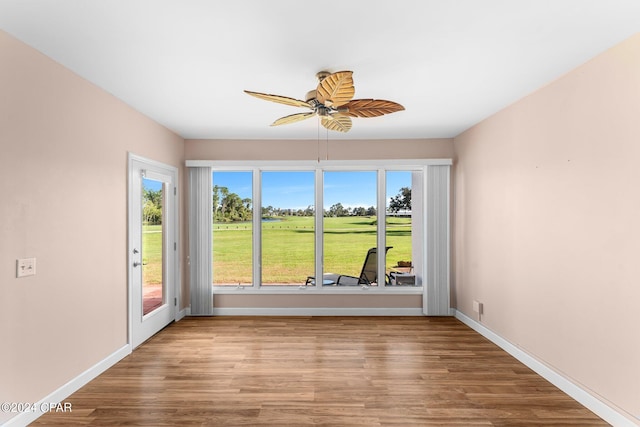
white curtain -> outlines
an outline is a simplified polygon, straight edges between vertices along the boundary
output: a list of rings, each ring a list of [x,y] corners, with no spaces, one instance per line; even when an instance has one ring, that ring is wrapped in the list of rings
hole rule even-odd
[[[450,190],[450,165],[430,165],[427,167],[426,192],[426,238],[427,244],[426,281],[423,285],[423,310],[424,314],[433,316],[450,315],[450,287],[449,283],[450,275],[450,222],[449,218]]]
[[[213,307],[212,268],[212,175],[210,167],[189,167],[189,262],[190,284],[191,315],[212,315]]]

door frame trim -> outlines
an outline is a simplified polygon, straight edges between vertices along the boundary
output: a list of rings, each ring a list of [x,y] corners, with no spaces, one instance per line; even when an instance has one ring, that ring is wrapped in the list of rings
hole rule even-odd
[[[135,202],[133,199],[134,194],[133,189],[133,161],[145,163],[151,167],[156,167],[171,171],[174,179],[173,185],[176,190],[175,198],[170,215],[173,219],[173,226],[172,235],[174,236],[175,246],[173,259],[168,261],[173,263],[170,269],[171,273],[170,279],[173,283],[173,295],[176,302],[174,306],[172,319],[176,321],[181,318],[180,311],[182,297],[181,292],[180,250],[181,246],[179,207],[179,172],[177,167],[170,165],[128,152],[127,169],[127,289],[127,342],[133,352],[134,348],[133,341],[133,262],[132,229],[134,222],[132,206]]]

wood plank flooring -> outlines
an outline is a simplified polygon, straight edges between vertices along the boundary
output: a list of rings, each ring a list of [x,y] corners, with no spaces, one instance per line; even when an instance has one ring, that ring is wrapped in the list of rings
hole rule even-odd
[[[609,425],[493,344],[454,318],[394,317],[210,317],[206,318],[186,318],[166,328],[117,364],[64,401],[72,404],[72,413],[47,413],[31,425],[98,426],[125,425],[163,426],[562,426],[600,426]]]

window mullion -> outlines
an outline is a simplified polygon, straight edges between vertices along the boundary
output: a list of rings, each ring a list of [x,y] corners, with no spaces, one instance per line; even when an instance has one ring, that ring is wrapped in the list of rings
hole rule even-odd
[[[320,167],[315,170],[315,236],[315,268],[316,286],[318,289],[322,289],[324,268],[323,261],[323,237],[324,233],[323,224],[324,217],[323,198],[323,186],[324,188],[323,171]]]
[[[253,184],[252,193],[253,200],[252,205],[252,236],[253,242],[252,265],[253,287],[260,287],[262,279],[261,269],[262,265],[262,241],[261,237],[262,231],[262,216],[261,187],[261,171],[258,169],[254,169],[252,175]]]
[[[377,172],[377,250],[377,277],[378,287],[382,287],[385,286],[386,280],[386,252],[385,248],[386,244],[386,174],[384,169],[379,169]]]

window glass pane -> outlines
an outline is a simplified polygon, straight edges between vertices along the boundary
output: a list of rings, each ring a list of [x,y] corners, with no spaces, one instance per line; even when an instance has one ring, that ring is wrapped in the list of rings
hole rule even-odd
[[[142,256],[142,274],[143,304],[142,312],[145,316],[165,303],[163,280],[164,265],[163,260],[164,248],[163,227],[165,186],[162,182],[142,177],[142,183],[143,187],[142,232],[141,252]]]
[[[252,172],[227,172],[217,171],[212,173],[213,187],[212,196],[213,210],[213,284],[219,286],[252,285],[252,219],[253,215],[252,200]]]
[[[258,214],[254,209],[252,197],[253,171],[217,171],[212,174],[213,230],[213,284],[217,286],[252,286],[254,280],[265,286],[284,286],[315,285],[316,256],[315,203],[316,191],[323,191],[323,260],[323,284],[338,286],[378,285],[377,268],[377,171],[323,171],[323,188],[315,189],[315,170],[303,171],[260,171],[261,193],[260,219],[260,277],[253,278],[253,216]],[[384,210],[379,216],[385,219],[385,239],[387,250],[385,258],[386,285],[422,285],[424,241],[422,198],[423,186],[422,171],[385,171],[386,188],[380,193],[385,195]]]
[[[308,276],[313,275],[315,263],[315,224],[314,220],[315,176],[314,171],[293,171],[289,172],[262,172],[262,203],[262,285],[301,285],[305,283]]]
[[[400,171],[387,171],[386,176],[386,244],[394,248],[388,252],[386,259],[386,271],[391,277],[390,285],[416,285],[416,265],[415,258],[419,253],[413,249],[415,239],[414,230],[414,224],[420,223],[416,219],[420,209],[412,209],[418,206],[412,199],[414,195],[420,195],[413,188],[413,176],[421,176],[420,172]]]
[[[376,256],[368,251],[377,247],[377,219],[376,215],[377,195],[377,172],[362,171],[352,172],[331,172],[324,172],[323,200],[324,204],[324,248],[323,285],[350,285],[373,284],[377,281],[376,268]]]

